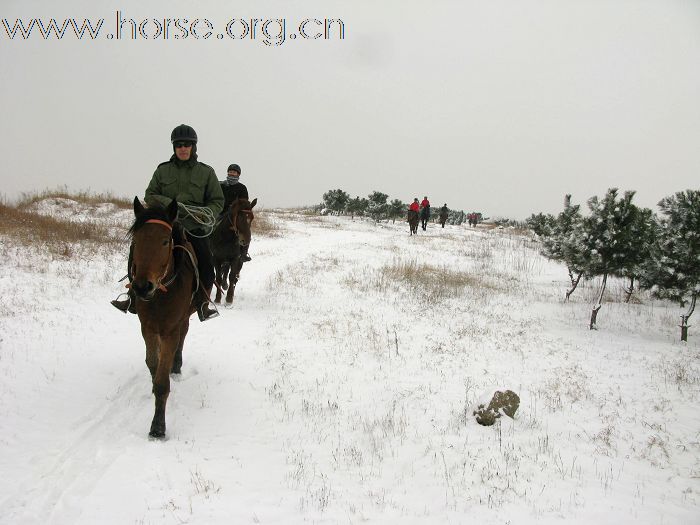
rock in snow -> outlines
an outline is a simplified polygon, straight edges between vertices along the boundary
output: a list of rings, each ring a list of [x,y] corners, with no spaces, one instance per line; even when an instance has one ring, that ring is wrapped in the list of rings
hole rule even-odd
[[[511,390],[504,389],[502,390],[494,390],[488,402],[483,402],[485,396],[487,400],[490,397],[482,395],[476,409],[472,413],[480,425],[489,426],[494,424],[496,420],[504,414],[512,418],[519,407],[520,399],[518,395]]]

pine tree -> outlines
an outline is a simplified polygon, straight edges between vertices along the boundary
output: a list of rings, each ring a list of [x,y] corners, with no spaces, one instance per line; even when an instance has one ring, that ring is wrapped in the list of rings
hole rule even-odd
[[[630,226],[629,241],[627,244],[627,252],[623,258],[621,270],[615,274],[629,280],[629,287],[624,290],[626,295],[625,302],[628,304],[634,291],[634,283],[644,271],[644,266],[647,260],[652,246],[654,242],[656,227],[652,211],[647,208],[637,208],[633,213],[633,219]]]
[[[464,222],[465,216],[464,211],[460,210],[450,210],[448,221],[449,225],[455,225],[459,226]]]
[[[545,222],[541,230],[543,237],[543,254],[550,259],[562,262],[566,265],[571,285],[566,293],[565,300],[566,302],[577,287],[583,275],[582,265],[585,259],[584,252],[584,247],[581,241],[581,232],[582,218],[580,212],[580,205],[571,205],[570,199],[571,195],[565,195],[565,209],[551,222]]]
[[[354,219],[355,214],[360,215],[366,210],[367,204],[366,199],[362,199],[358,196],[353,199],[349,200],[346,206],[346,212],[351,214],[351,218]]]
[[[596,197],[589,199],[588,204],[591,214],[583,219],[581,240],[583,249],[580,253],[581,257],[576,263],[586,277],[602,276],[600,291],[592,310],[589,328],[595,330],[598,311],[601,309],[608,276],[621,274],[625,263],[625,259],[634,249],[633,229],[639,209],[632,202],[635,191],[628,191],[618,200],[618,188],[610,188],[601,201]]]
[[[687,341],[688,321],[694,310],[700,288],[700,190],[687,190],[662,199],[658,204],[664,217],[660,219],[656,239],[652,246],[640,280],[643,287],[650,288],[654,296],[679,302],[683,308],[689,302],[689,307],[685,314],[681,315],[681,341]]]
[[[539,237],[547,237],[550,233],[556,222],[556,218],[551,214],[537,213],[539,214],[533,214],[526,219],[526,226],[530,229]]]
[[[389,207],[387,203],[388,195],[378,191],[373,191],[368,197],[368,203],[367,212],[376,222],[387,215]]]
[[[403,217],[408,206],[399,199],[393,199],[388,206],[388,210],[389,216],[392,220],[394,224],[397,217]]]
[[[349,200],[349,194],[339,188],[334,190],[330,190],[323,194],[323,201],[326,208],[336,212],[339,215],[345,208]]]

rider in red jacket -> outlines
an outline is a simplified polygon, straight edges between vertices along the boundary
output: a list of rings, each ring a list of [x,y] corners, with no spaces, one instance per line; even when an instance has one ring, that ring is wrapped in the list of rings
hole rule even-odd
[[[409,210],[419,212],[420,208],[417,197],[415,198],[413,203],[410,204],[409,209]]]
[[[424,198],[420,205],[421,205],[422,208],[430,208],[430,203],[426,195]]]

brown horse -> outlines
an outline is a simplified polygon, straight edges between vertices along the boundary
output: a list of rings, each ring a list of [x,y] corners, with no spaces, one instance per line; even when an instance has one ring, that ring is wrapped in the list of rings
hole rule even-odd
[[[443,229],[448,218],[448,212],[446,211],[441,210],[439,216],[439,221],[442,227]]]
[[[407,220],[409,224],[410,231],[410,235],[417,234],[418,227],[419,221],[419,212],[412,210],[408,210]]]
[[[152,378],[152,390],[155,397],[155,411],[149,435],[158,439],[165,436],[165,410],[170,388],[170,373],[179,374],[182,366],[182,350],[189,327],[189,317],[195,310],[192,304],[192,297],[196,289],[196,260],[191,246],[186,239],[181,226],[175,222],[179,205],[175,199],[166,209],[159,207],[145,208],[136,197],[134,203],[135,221],[129,231],[132,238],[133,256],[131,271],[132,278],[131,288],[137,298],[136,307],[146,348],[146,362]]]
[[[211,244],[215,270],[215,276],[217,292],[215,298],[215,303],[221,303],[222,290],[227,290],[226,297],[226,304],[232,304],[235,289],[243,263],[241,256],[241,247],[247,247],[251,239],[251,225],[254,218],[253,209],[257,202],[257,198],[250,202],[245,198],[238,198],[226,209],[211,235]]]

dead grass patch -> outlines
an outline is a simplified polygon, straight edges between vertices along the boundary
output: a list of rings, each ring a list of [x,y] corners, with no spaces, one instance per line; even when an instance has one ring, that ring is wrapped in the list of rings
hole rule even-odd
[[[112,229],[105,225],[85,222],[73,222],[22,210],[0,202],[0,235],[4,236],[23,246],[42,245],[53,255],[62,258],[70,258],[75,251],[73,245],[83,242],[89,242],[101,244],[112,244],[116,247],[123,245],[123,238],[113,236]]]
[[[90,190],[80,190],[76,192],[71,192],[64,186],[53,190],[49,189],[37,192],[22,193],[16,205],[17,208],[26,207],[39,201],[51,198],[61,198],[73,200],[83,204],[94,205],[105,203],[110,203],[121,209],[131,209],[133,206],[133,201],[125,197],[120,197],[116,196],[110,192],[98,193],[91,192]]]
[[[277,237],[281,236],[282,228],[274,222],[266,212],[262,211],[256,211],[254,220],[251,225],[251,229],[253,236],[268,237]]]
[[[496,286],[486,280],[482,274],[454,270],[444,266],[437,266],[419,263],[415,260],[395,261],[376,270],[366,270],[358,274],[352,274],[344,279],[344,284],[352,288],[359,287],[363,289],[384,293],[391,288],[409,289],[420,292],[421,301],[430,304],[435,304],[445,299],[461,296],[468,288],[481,291],[498,290]]]

